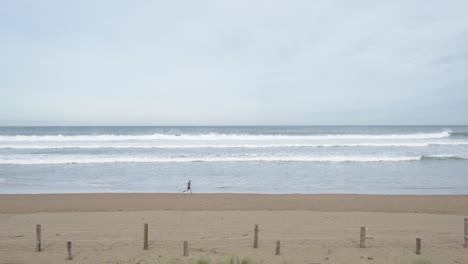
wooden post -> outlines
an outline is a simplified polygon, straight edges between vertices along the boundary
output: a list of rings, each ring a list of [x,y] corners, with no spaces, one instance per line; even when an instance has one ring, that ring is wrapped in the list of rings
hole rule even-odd
[[[183,256],[189,256],[188,247],[188,241],[184,241],[183,246]]]
[[[72,260],[72,242],[70,241],[68,241],[67,244],[68,260]]]
[[[276,244],[276,255],[280,255],[280,241],[278,240]]]
[[[254,248],[258,248],[258,226],[259,225],[255,224],[254,233]]]
[[[36,226],[36,252],[41,252],[41,225],[39,224],[37,225]]]
[[[416,238],[416,254],[419,255],[421,254],[421,238]]]
[[[360,248],[364,248],[366,247],[365,245],[366,231],[366,227],[362,226],[361,225],[360,234]]]
[[[148,225],[146,222],[144,225],[144,245],[143,249],[146,250],[148,250]]]
[[[467,248],[468,248],[468,218],[465,218],[464,221],[464,247]]]

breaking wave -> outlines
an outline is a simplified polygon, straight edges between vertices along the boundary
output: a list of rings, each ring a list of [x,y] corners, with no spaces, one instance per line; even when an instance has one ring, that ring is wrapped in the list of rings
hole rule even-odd
[[[53,145],[0,145],[0,149],[186,149],[209,148],[290,148],[313,147],[319,148],[346,147],[417,147],[440,146],[457,146],[468,145],[468,141],[460,141],[456,142],[381,142],[383,143],[375,142],[340,143],[333,144],[321,143],[316,144],[306,143],[300,143],[294,144],[290,143],[274,144],[215,144],[217,143],[209,144],[140,144],[105,144],[97,145],[75,144]]]
[[[278,140],[312,140],[355,139],[368,140],[383,139],[437,139],[450,137],[452,131],[442,131],[444,132],[431,133],[397,134],[335,134],[301,135],[277,135],[255,134],[219,134],[215,133],[201,134],[182,134],[178,135],[164,134],[134,135],[117,135],[113,134],[101,135],[19,135],[4,135],[0,136],[0,141],[5,142],[30,142],[53,141],[57,142],[76,141],[127,141],[150,140],[164,140],[177,141],[181,140],[192,141],[217,141],[221,140],[225,141]]]
[[[466,160],[468,159],[468,155],[464,155],[460,156],[461,155],[443,154],[439,154],[441,155],[425,155],[421,158],[426,159],[449,159],[462,160]]]
[[[460,159],[467,160],[468,156],[447,155],[407,156],[331,156],[274,156],[241,156],[219,157],[205,156],[207,157],[119,157],[79,157],[81,156],[59,158],[53,157],[36,158],[0,159],[0,164],[15,164],[19,165],[46,164],[79,164],[102,163],[176,163],[199,162],[333,162],[402,162],[419,161],[427,159]]]

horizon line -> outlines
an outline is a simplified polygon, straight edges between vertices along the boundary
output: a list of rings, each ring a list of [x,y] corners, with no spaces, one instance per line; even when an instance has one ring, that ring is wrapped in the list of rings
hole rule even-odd
[[[404,124],[406,125],[392,124],[379,125],[363,124],[357,124],[349,125],[351,124],[337,125],[290,125],[284,124],[266,125],[262,124],[258,125],[228,125],[225,124],[221,125],[0,125],[1,128],[10,127],[73,127],[342,127],[346,126],[351,127],[362,127],[366,126],[383,127],[397,126],[404,127],[432,126],[436,127],[447,126],[452,126],[450,127],[459,126],[468,126],[468,124],[459,125],[451,124],[416,124],[412,125]]]

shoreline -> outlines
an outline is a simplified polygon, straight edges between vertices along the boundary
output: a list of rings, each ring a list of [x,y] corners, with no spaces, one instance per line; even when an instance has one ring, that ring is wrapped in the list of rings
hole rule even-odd
[[[378,195],[356,194],[182,194],[160,193],[83,193],[81,194],[0,194],[0,214],[21,214],[45,212],[101,212],[124,211],[312,211],[335,212],[372,212],[395,213],[418,213],[441,214],[468,215],[468,195]]]

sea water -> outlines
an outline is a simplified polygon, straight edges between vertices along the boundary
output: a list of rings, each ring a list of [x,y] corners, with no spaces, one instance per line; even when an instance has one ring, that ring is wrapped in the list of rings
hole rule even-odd
[[[249,126],[245,127],[0,127],[0,193],[70,193],[137,192],[181,193],[190,179],[195,193],[347,193],[374,194],[468,194],[468,126]]]

